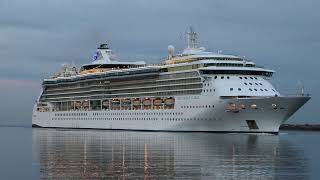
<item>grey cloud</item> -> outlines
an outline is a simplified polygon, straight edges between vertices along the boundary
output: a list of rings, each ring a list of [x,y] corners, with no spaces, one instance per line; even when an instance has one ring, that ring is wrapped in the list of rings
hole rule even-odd
[[[116,54],[120,59],[129,60],[144,60],[151,63],[155,63],[166,56],[167,45],[173,44],[179,52],[184,46],[184,39],[183,35],[189,25],[193,25],[199,34],[200,44],[210,50],[222,50],[226,53],[244,56],[277,71],[275,83],[281,91],[296,91],[296,81],[303,80],[308,91],[315,95],[310,103],[293,118],[293,122],[306,119],[315,122],[316,108],[319,104],[319,98],[316,94],[320,86],[317,79],[317,72],[320,66],[317,51],[320,47],[319,31],[320,27],[319,15],[320,1],[314,0],[301,1],[297,0],[270,1],[206,0],[201,1],[187,0],[164,0],[160,1],[152,0],[94,0],[90,1],[84,0],[75,1],[65,0],[48,1],[40,0],[21,1],[15,0],[1,0],[0,5],[0,79],[31,79],[37,81],[55,72],[59,67],[61,63],[74,61],[78,65],[89,63],[92,54],[99,43],[106,41],[110,43]],[[17,92],[36,97],[35,93],[29,91],[25,92],[21,90]],[[32,104],[25,103],[25,112],[30,111]],[[10,93],[10,97],[14,97],[14,93]]]

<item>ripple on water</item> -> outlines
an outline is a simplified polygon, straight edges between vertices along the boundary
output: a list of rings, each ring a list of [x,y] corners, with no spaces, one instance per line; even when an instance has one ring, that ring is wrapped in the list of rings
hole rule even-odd
[[[207,179],[308,179],[308,164],[303,152],[278,136],[261,134],[227,134],[205,133],[183,133],[161,132],[124,131],[80,130],[37,129],[33,129],[33,165],[38,167],[42,179],[63,179],[67,178],[80,179],[113,178],[118,179]]]

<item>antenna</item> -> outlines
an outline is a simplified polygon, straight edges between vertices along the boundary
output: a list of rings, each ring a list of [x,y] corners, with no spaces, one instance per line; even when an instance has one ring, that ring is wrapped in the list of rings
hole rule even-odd
[[[305,91],[303,82],[300,80],[299,79],[298,83],[301,87],[301,95],[303,96],[304,95],[304,91]]]

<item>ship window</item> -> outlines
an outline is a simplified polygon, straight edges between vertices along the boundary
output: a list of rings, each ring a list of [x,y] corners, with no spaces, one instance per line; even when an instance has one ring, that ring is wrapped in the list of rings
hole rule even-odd
[[[238,88],[238,91],[241,91],[241,88]]]
[[[253,90],[257,91],[257,89],[255,89]]]
[[[224,79],[224,76],[221,76],[221,79]]]
[[[227,79],[230,79],[229,75],[228,77],[227,75]]]
[[[249,88],[250,91],[253,91],[251,90],[253,89]]]
[[[252,85],[252,83],[250,83],[248,84]]]
[[[258,83],[255,83],[255,85],[258,85]]]
[[[260,91],[263,91],[263,89],[260,89]]]
[[[258,84],[262,85],[264,84],[260,83]]]
[[[269,90],[265,89],[263,90],[267,91]]]
[[[253,79],[253,77],[250,77],[250,79]]]
[[[259,78],[255,77],[253,77],[257,80]]]
[[[233,88],[230,88],[230,91],[233,91]]]
[[[247,79],[247,77],[244,77],[244,79]]]
[[[215,76],[214,79],[217,79],[217,76]]]
[[[238,78],[242,79],[244,78],[240,77]]]
[[[245,83],[243,84],[247,85],[249,84]]]

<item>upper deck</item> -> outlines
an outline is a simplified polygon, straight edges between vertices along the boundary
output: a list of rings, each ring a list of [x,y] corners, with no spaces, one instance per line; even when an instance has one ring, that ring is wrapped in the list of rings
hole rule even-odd
[[[207,52],[204,47],[197,47],[197,34],[191,30],[188,34],[188,46],[181,54],[175,55],[173,46],[168,46],[168,55],[163,64],[153,65],[148,65],[143,61],[132,62],[118,61],[107,44],[103,44],[98,47],[95,54],[94,54],[92,63],[83,65],[79,72],[75,71],[69,72],[68,68],[65,68],[64,72],[52,78],[44,79],[43,85],[52,85],[64,83],[75,83],[79,81],[107,78],[122,78],[145,75],[149,75],[170,72],[198,70],[200,74],[233,74],[254,75],[258,75],[270,77],[274,72],[273,70],[265,69],[264,67],[258,66],[253,62],[237,56],[211,52]]]

